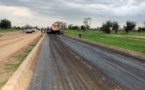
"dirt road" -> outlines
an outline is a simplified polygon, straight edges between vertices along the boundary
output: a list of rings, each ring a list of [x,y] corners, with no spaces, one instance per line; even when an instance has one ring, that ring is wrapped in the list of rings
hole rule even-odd
[[[43,46],[42,46],[40,54],[37,60],[36,65],[34,70],[34,74],[29,87],[28,86],[28,90],[145,90],[145,59],[133,56],[129,54],[113,50],[106,48],[93,44],[85,42],[77,41],[62,35],[47,35],[44,40]]]
[[[21,34],[8,36],[3,38],[2,36],[0,39],[0,63],[2,63],[6,62],[7,58],[8,58],[13,54],[18,51],[22,48],[24,47],[33,41],[42,34],[39,32],[35,32],[37,33],[29,34]]]

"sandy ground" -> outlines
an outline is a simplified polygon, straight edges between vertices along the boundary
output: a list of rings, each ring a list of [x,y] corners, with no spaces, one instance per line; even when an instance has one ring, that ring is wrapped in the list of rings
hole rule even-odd
[[[36,32],[31,34],[26,34],[22,32],[13,32],[9,33],[0,33],[2,36],[0,38],[0,84],[6,81],[10,78],[14,71],[7,71],[3,68],[5,68],[5,65],[13,63],[17,63],[16,59],[14,57],[18,54],[22,53],[24,50],[28,45],[29,44],[36,40],[37,38],[41,36],[41,33],[40,32]],[[1,85],[0,88],[1,90]]]
[[[22,48],[29,44],[30,43],[39,36],[42,34],[40,32],[36,32],[32,34],[24,34],[26,33],[16,34],[12,35],[4,36],[1,38],[0,39],[0,64],[4,63],[5,61],[6,63],[7,58],[11,56],[13,54],[18,51]]]
[[[7,38],[8,37],[15,36],[16,34],[16,36],[24,33],[22,32],[24,31],[16,31],[12,32],[2,32],[4,33],[0,32],[0,39]]]

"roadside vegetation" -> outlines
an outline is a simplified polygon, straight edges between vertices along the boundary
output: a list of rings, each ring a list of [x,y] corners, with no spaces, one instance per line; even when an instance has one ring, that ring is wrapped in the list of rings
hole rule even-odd
[[[131,50],[143,53],[145,53],[145,33],[132,32],[128,34],[123,32],[124,31],[119,31],[118,34],[115,34],[115,32],[110,34],[106,34],[99,30],[90,30],[86,32],[82,32],[82,38],[88,40],[101,43],[113,46],[122,48]],[[76,30],[65,30],[64,33],[67,34],[77,37],[78,37],[78,32],[80,31]],[[139,36],[144,36],[142,37]]]
[[[78,37],[78,33],[82,32],[82,38],[85,39],[96,42],[106,44],[108,45],[117,47],[131,50],[143,53],[145,53],[145,22],[143,23],[143,27],[140,27],[136,28],[136,22],[132,21],[126,21],[126,24],[125,24],[122,29],[118,23],[119,22],[114,21],[110,21],[110,20],[105,22],[104,24],[103,22],[101,27],[92,28],[90,27],[91,23],[91,18],[87,17],[89,18],[84,18],[83,23],[83,25],[79,26],[74,25],[72,24],[68,25],[68,29],[67,27],[65,31],[64,29],[64,33],[67,34],[77,37]]]
[[[0,29],[0,33],[9,32],[19,31],[16,29]]]
[[[9,61],[5,63],[1,66],[0,67],[0,72],[1,70],[0,74],[1,72],[0,79],[0,90],[1,90],[1,88],[5,85],[8,80],[17,69],[21,64],[24,60],[34,47],[37,43],[39,39],[36,40],[32,43],[25,47],[20,51],[17,52],[17,54],[15,54],[7,60]]]
[[[6,19],[2,19],[1,21],[0,19],[0,33],[11,32],[20,30],[31,29],[33,28],[38,29],[38,26],[32,26],[28,24],[26,24],[26,25],[21,27],[19,26],[12,26],[12,24],[10,20]]]
[[[3,32],[8,32],[15,31],[15,29],[12,29],[11,26],[11,22],[10,21],[6,19],[2,19],[1,21],[0,19],[0,33]]]

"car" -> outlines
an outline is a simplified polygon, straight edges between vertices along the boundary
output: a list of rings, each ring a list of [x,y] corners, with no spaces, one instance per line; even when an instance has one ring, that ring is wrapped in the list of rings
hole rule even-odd
[[[26,33],[30,33],[35,32],[31,29],[27,29],[26,32]]]
[[[32,29],[32,32],[36,32],[36,29]]]

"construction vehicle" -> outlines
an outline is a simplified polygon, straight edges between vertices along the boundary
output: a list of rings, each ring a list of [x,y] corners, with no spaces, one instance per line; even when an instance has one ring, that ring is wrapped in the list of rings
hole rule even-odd
[[[62,32],[60,25],[61,24],[55,23],[54,22],[50,28],[47,28],[47,34],[63,34],[63,30]]]

